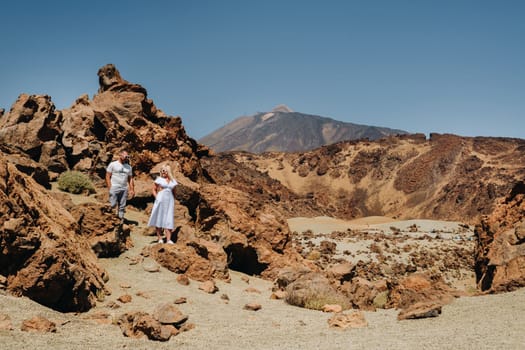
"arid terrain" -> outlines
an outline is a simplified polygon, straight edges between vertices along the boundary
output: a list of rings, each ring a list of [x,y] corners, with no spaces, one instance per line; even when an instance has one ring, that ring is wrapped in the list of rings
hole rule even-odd
[[[521,349],[525,341],[523,330],[525,305],[525,140],[501,138],[471,138],[452,135],[401,135],[378,140],[345,141],[306,152],[253,154],[238,152],[216,154],[187,135],[180,117],[165,115],[148,97],[145,87],[125,81],[112,64],[98,70],[99,92],[92,97],[81,95],[68,109],[56,110],[50,96],[21,94],[8,113],[0,112],[0,339],[3,348],[99,348],[340,349]],[[177,180],[175,245],[159,244],[146,224],[153,202],[150,185],[164,163],[172,166]],[[122,148],[130,153],[134,172],[136,195],[130,199],[124,224],[107,208],[108,194],[104,183],[105,167]],[[66,193],[56,186],[62,173],[75,170],[90,178],[95,192]]]
[[[113,292],[87,313],[60,313],[44,307],[28,299],[4,295],[0,296],[0,312],[10,315],[15,329],[11,331],[1,330],[0,335],[4,349],[31,349],[35,348],[76,349],[114,348],[157,349],[179,348],[184,349],[283,349],[381,349],[386,347],[392,349],[521,349],[525,340],[521,327],[525,319],[525,289],[506,294],[477,296],[462,296],[444,307],[439,317],[416,320],[397,321],[398,311],[393,309],[372,311],[363,311],[368,327],[353,329],[340,329],[329,327],[328,321],[334,314],[290,306],[285,301],[270,299],[273,282],[231,271],[231,283],[217,282],[218,292],[210,294],[199,289],[199,282],[193,281],[186,287],[176,281],[177,274],[159,266],[159,272],[149,272],[144,269],[156,263],[148,258],[137,264],[133,263],[145,246],[156,244],[154,237],[140,234],[132,234],[134,246],[117,258],[101,259],[100,263],[109,273],[109,288]],[[126,338],[115,323],[120,314],[130,311],[152,312],[157,305],[167,302],[172,303],[181,298],[186,298],[186,303],[177,305],[196,327],[164,342]],[[341,231],[351,228],[370,232],[371,236],[386,224],[407,227],[415,224],[428,229],[451,233],[457,229],[456,223],[433,221],[402,221],[385,223],[385,218],[365,218],[351,222],[323,218],[313,219],[293,218],[290,225],[296,229],[306,228],[314,234],[310,242],[332,230]],[[24,332],[19,329],[22,320],[41,315],[56,323],[57,329],[55,333]],[[468,293],[475,290],[475,277],[468,273],[454,280],[463,282],[462,288]],[[127,216],[138,223],[138,229],[131,232],[141,232],[147,217],[143,212],[132,210]],[[471,244],[466,233],[459,242],[450,237],[443,237],[441,246]],[[360,245],[344,246],[352,252],[367,251],[367,242]],[[262,307],[257,311],[243,310],[244,304],[258,302]],[[131,302],[123,303],[117,300],[123,295],[131,295]],[[432,241],[427,239],[419,242],[430,249]],[[85,201],[81,196],[73,196],[75,200]]]

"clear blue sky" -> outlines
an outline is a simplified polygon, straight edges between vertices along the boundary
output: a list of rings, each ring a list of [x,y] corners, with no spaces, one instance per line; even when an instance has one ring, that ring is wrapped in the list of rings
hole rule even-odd
[[[237,117],[271,109],[278,104],[285,104],[296,111],[330,117],[341,121],[403,129],[412,132],[452,133],[465,136],[497,136],[525,138],[525,0],[339,0],[270,0],[74,1],[8,1],[2,1],[0,23],[0,107],[8,111],[20,93],[49,94],[59,110],[69,107],[78,96],[87,93],[91,99],[98,89],[97,69],[107,63],[114,63],[125,79],[145,87],[158,108],[170,115],[180,115],[189,135],[197,140]]]

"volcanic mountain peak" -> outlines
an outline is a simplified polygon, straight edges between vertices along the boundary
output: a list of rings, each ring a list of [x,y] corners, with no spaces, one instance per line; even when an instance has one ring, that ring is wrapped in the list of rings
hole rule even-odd
[[[285,105],[278,105],[269,112],[261,112],[251,116],[238,118],[226,125],[199,140],[199,142],[208,146],[218,152],[237,150],[255,153],[261,153],[269,151],[297,152],[311,150],[326,145],[345,140],[367,139],[374,140],[395,134],[406,134],[406,131],[351,123],[338,121],[331,118],[295,112]]]

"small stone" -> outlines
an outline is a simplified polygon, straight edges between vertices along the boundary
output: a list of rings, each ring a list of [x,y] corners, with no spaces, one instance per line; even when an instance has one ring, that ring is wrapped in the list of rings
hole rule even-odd
[[[186,286],[190,284],[190,282],[189,278],[185,275],[178,275],[176,279],[179,284]]]
[[[281,290],[276,290],[271,294],[270,299],[279,300],[285,299],[287,294],[285,291]]]
[[[181,297],[177,298],[174,302],[174,304],[183,304],[187,302],[187,298],[185,297]]]
[[[33,318],[24,320],[22,323],[21,328],[22,331],[32,331],[44,333],[51,332],[57,332],[56,324],[45,318],[40,316],[34,316]]]
[[[219,290],[214,281],[206,281],[200,284],[199,289],[205,291],[206,293],[213,294],[217,292]]]
[[[143,262],[143,268],[145,271],[153,273],[161,271],[160,270],[160,266],[156,263],[152,261],[145,261],[147,262]]]
[[[243,309],[253,311],[257,311],[261,309],[263,307],[260,304],[256,303],[247,303],[243,308]]]
[[[322,308],[322,310],[323,312],[336,313],[342,312],[342,306],[337,304],[325,304]]]
[[[362,312],[355,312],[351,314],[338,313],[328,320],[329,326],[333,328],[345,329],[350,328],[360,328],[367,327],[368,324]]]
[[[442,305],[431,302],[420,302],[414,304],[403,310],[398,314],[398,320],[415,319],[434,317],[440,316],[442,309]]]
[[[113,301],[106,303],[106,307],[112,309],[116,309],[120,308],[120,305]]]
[[[117,300],[121,302],[122,303],[130,303],[132,300],[132,296],[128,294],[123,294],[125,295],[121,295]]]

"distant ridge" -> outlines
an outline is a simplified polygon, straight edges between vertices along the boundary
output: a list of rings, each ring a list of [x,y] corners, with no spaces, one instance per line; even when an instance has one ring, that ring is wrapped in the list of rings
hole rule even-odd
[[[338,121],[330,118],[296,112],[284,104],[280,104],[268,112],[261,112],[251,116],[242,116],[200,139],[199,142],[211,148],[216,152],[233,151],[247,151],[253,153],[261,153],[269,151],[295,152],[306,151],[345,140],[367,139],[374,140],[397,134],[407,134],[406,131],[381,127],[363,125]]]

